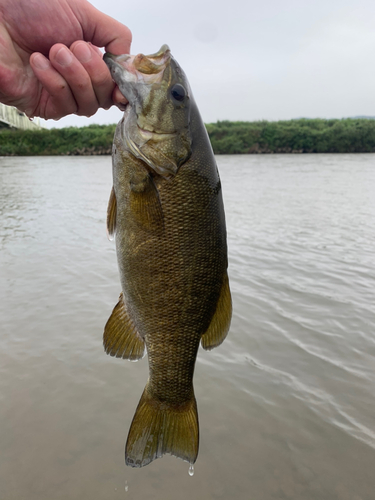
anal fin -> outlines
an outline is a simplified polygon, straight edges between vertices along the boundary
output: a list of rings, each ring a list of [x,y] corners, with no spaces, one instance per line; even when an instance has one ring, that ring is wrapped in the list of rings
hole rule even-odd
[[[232,306],[231,295],[229,285],[229,280],[226,272],[223,282],[220,295],[214,315],[208,328],[201,338],[201,345],[206,350],[211,350],[221,344],[226,337],[229,330],[232,313]]]
[[[103,342],[106,353],[112,356],[132,360],[136,360],[140,359],[144,356],[145,348],[145,343],[144,341],[137,331],[127,312],[124,300],[123,293],[121,293],[118,302],[105,326],[103,338]]]

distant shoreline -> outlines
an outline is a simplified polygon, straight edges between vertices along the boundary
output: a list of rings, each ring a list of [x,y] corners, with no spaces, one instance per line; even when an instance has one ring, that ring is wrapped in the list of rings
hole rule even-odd
[[[347,118],[345,119],[302,119],[272,122],[265,121],[249,122],[240,122],[220,121],[206,126],[215,154],[230,154],[319,153],[368,153],[375,152],[375,120],[364,118]],[[92,125],[84,127],[71,127],[59,129],[25,130],[0,129],[0,156],[95,155],[111,155],[113,137],[116,125],[113,125]]]

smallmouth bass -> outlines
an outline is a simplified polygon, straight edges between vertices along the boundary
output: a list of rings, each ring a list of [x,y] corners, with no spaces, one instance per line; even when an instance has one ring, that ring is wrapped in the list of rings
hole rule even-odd
[[[225,219],[219,174],[208,136],[193,97],[186,76],[171,54],[168,46],[163,45],[159,52],[148,56],[142,54],[115,56],[107,53],[104,58],[119,89],[129,102],[116,129],[113,146],[113,185],[107,213],[107,229],[110,236],[116,235],[116,247],[122,290],[120,297],[104,329],[104,350],[112,356],[134,360],[142,358],[147,348],[149,364],[149,378],[135,413],[128,435],[125,453],[126,465],[141,467],[168,453],[194,464],[198,455],[199,431],[197,408],[193,386],[193,375],[199,342],[207,351],[221,344],[229,331],[232,308],[227,269],[227,249]]]

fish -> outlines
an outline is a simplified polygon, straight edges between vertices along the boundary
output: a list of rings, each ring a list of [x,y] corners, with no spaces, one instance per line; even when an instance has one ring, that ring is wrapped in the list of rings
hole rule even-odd
[[[210,141],[184,72],[172,55],[168,46],[164,44],[158,52],[150,55],[113,55],[106,52],[104,59],[116,84],[129,103],[115,131],[112,154],[113,182],[107,213],[107,230],[110,238],[115,238],[118,264],[122,291],[118,302],[105,326],[103,338],[105,352],[111,356],[133,360],[141,359],[148,352],[149,377],[130,426],[125,451],[125,461],[127,466],[142,467],[168,453],[192,464],[197,460],[199,444],[199,428],[197,406],[193,385],[193,376],[199,345],[208,351],[219,346],[227,335],[231,323],[232,305],[228,276],[227,237],[221,183]]]

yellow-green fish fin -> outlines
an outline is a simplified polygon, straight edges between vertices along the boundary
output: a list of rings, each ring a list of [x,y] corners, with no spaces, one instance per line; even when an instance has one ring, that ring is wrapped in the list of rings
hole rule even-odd
[[[193,394],[191,400],[180,406],[171,406],[152,398],[146,385],[133,419],[126,444],[125,457],[126,465],[134,467],[142,467],[165,454],[170,454],[180,458],[192,464],[195,463],[198,454],[199,438],[199,428],[196,401]]]
[[[228,276],[226,273],[225,275],[219,299],[217,305],[216,310],[209,327],[202,337],[201,342],[202,347],[206,350],[211,350],[221,344],[226,337],[229,330],[232,312],[232,303]]]
[[[130,201],[130,205],[133,216],[137,221],[146,231],[157,232],[163,230],[164,224],[163,213],[158,191],[151,176],[148,174],[142,178],[132,180],[131,184]]]
[[[137,331],[127,312],[124,300],[123,293],[121,293],[119,300],[105,326],[103,338],[103,342],[106,353],[115,357],[133,360],[137,360],[143,357],[145,352],[145,343],[144,341]]]
[[[112,188],[108,205],[107,212],[107,231],[108,237],[111,241],[112,240],[114,236],[116,228],[117,203],[116,197],[113,186]]]

